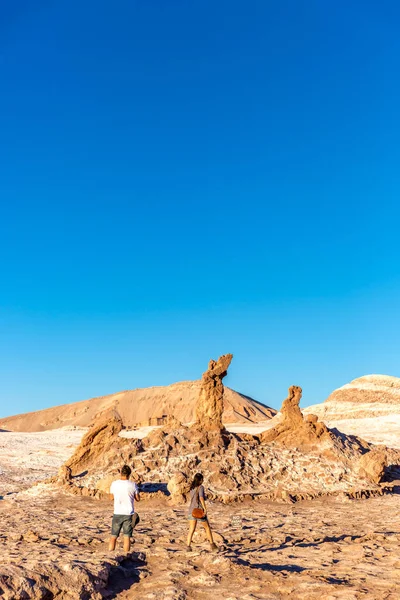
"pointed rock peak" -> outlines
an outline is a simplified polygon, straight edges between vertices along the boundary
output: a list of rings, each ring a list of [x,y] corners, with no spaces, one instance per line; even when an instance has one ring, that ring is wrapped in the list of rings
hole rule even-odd
[[[224,388],[222,380],[227,374],[228,369],[233,357],[233,354],[227,354],[220,357],[217,361],[210,360],[207,371],[203,374],[200,391],[196,407],[196,428],[207,431],[217,430],[221,431],[225,428],[222,423]]]

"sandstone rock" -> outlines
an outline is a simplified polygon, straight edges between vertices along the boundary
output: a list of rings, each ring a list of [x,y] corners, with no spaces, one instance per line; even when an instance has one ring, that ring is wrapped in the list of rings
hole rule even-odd
[[[69,468],[69,473],[78,474],[82,471],[92,462],[102,455],[104,448],[110,444],[110,441],[114,441],[123,427],[121,419],[116,416],[110,420],[103,421],[91,428],[84,437],[81,443],[71,458],[65,465],[66,473]]]
[[[376,483],[380,483],[385,473],[385,470],[387,466],[387,453],[385,448],[377,447],[362,455],[358,463],[358,466],[360,475],[365,477]]]
[[[60,468],[58,474],[58,482],[61,484],[67,484],[71,481],[72,477],[72,472],[70,467],[64,464]]]
[[[289,388],[289,394],[282,404],[281,413],[281,418],[276,426],[262,433],[260,438],[263,443],[275,441],[288,447],[293,447],[302,448],[318,445],[322,437],[329,438],[329,431],[327,427],[312,415],[310,419],[305,420],[300,409],[299,405],[302,395],[302,389],[296,385]]]
[[[223,422],[222,424],[224,388],[222,380],[227,374],[228,368],[233,358],[233,354],[227,354],[220,357],[217,361],[213,360],[210,361],[207,371],[203,374],[200,391],[196,407],[196,426],[202,430],[220,430],[224,429]]]
[[[180,504],[186,502],[190,489],[190,482],[188,476],[184,473],[180,471],[174,474],[169,480],[167,486],[168,490],[171,495],[171,504]]]
[[[108,494],[110,493],[110,487],[113,481],[117,479],[118,479],[118,474],[117,472],[113,475],[109,475],[97,481],[96,485],[96,489],[101,492]]]
[[[309,414],[305,416],[305,421],[309,423],[317,423],[318,421],[318,416],[313,414]]]
[[[40,539],[39,535],[35,532],[31,530],[28,530],[23,536],[24,541],[31,542],[38,542]]]

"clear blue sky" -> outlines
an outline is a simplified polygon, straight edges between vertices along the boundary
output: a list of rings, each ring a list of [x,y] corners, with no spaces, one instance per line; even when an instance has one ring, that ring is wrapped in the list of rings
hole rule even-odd
[[[400,3],[393,1],[355,0],[351,2],[196,0],[46,1],[14,1],[0,7],[0,416],[4,416],[133,388],[199,378],[210,358],[229,351],[235,355],[226,384],[278,408],[291,383],[303,386],[304,405],[323,401],[334,388],[368,372],[400,376],[400,207],[400,35]]]

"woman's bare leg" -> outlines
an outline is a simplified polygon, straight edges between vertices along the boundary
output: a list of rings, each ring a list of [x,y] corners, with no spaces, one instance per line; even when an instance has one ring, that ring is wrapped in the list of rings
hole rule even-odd
[[[190,546],[191,544],[193,535],[196,529],[197,523],[198,522],[194,519],[189,521],[189,531],[187,539],[187,546]]]
[[[212,533],[208,520],[202,522],[206,532],[207,537],[211,544],[214,544],[213,536]]]

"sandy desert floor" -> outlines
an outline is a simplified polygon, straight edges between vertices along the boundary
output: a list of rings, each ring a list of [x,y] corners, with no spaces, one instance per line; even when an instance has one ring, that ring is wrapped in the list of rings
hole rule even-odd
[[[229,600],[314,600],[352,599],[395,600],[400,599],[400,494],[361,500],[326,499],[290,504],[258,502],[229,505],[211,504],[209,508],[210,519],[219,549],[218,553],[210,553],[203,535],[195,533],[193,553],[186,552],[185,539],[187,529],[186,506],[171,507],[166,500],[152,499],[142,501],[136,507],[142,519],[136,530],[132,555],[128,557],[121,555],[121,548],[114,554],[108,553],[107,544],[112,507],[110,502],[72,496],[44,484],[29,488],[33,481],[52,475],[80,441],[82,431],[63,431],[38,434],[1,434],[0,472],[0,591],[4,600],[40,599],[45,600],[116,598],[122,600],[135,599],[210,600],[216,597]]]
[[[135,542],[132,555],[125,559],[118,550],[113,556],[107,550],[111,505],[106,502],[68,496],[37,488],[17,495],[15,499],[0,502],[0,517],[2,525],[0,537],[0,577],[23,575],[34,581],[38,573],[44,573],[50,582],[53,575],[60,598],[86,598],[97,597],[126,599],[135,598],[155,599],[161,598],[202,600],[220,598],[233,600],[278,599],[308,600],[317,599],[359,599],[363,598],[393,600],[400,598],[400,509],[398,496],[343,502],[321,500],[290,505],[258,503],[231,506],[211,505],[209,511],[220,552],[210,553],[202,535],[194,539],[194,552],[188,553],[184,547],[187,527],[185,506],[175,508],[149,500],[136,506],[142,519],[135,532]],[[101,595],[85,595],[84,587],[71,596],[66,591],[71,588],[71,574],[88,584],[86,589],[100,581]],[[53,595],[37,595],[32,594],[20,598],[53,598]]]

